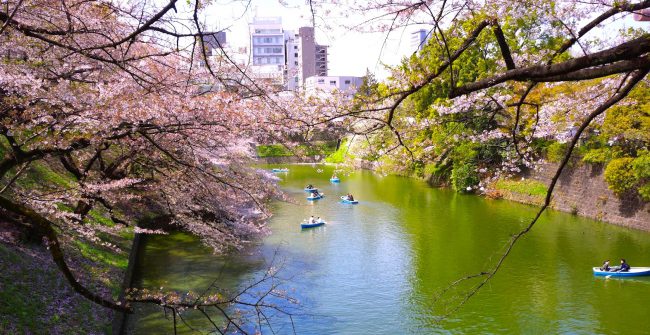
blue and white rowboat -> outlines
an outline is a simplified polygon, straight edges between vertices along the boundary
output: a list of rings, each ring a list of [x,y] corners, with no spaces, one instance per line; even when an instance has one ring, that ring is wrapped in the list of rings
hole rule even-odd
[[[311,188],[311,189],[309,188],[305,188],[304,191],[307,192],[311,192],[318,191],[318,188]]]
[[[342,203],[351,204],[358,204],[358,201],[356,200],[347,200],[349,199],[345,196],[341,196],[340,199],[341,197],[341,201]]]
[[[312,223],[307,223],[305,222],[301,223],[301,228],[303,229],[308,228],[312,228],[324,225],[326,222],[321,220],[321,221],[316,222]]]
[[[307,200],[313,201],[311,200],[316,200],[320,199],[324,197],[324,194],[321,193],[316,196],[315,197],[311,195],[307,197]]]
[[[610,271],[603,271],[598,267],[593,267],[593,272],[595,276],[600,276],[623,277],[627,277],[646,276],[650,276],[650,267],[631,267],[629,271],[624,272]]]
[[[287,168],[274,168],[273,167],[272,172],[276,173],[285,172],[289,172],[289,169]]]
[[[340,179],[338,178],[332,178],[331,177],[330,182],[335,183],[339,183],[340,181]]]

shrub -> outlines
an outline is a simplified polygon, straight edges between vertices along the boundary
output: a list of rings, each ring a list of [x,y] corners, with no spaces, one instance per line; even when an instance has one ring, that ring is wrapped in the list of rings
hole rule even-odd
[[[644,201],[650,201],[650,183],[646,183],[645,185],[641,186],[638,188],[638,192],[641,197]]]
[[[468,187],[476,186],[479,182],[479,178],[476,171],[476,167],[473,163],[467,162],[454,162],[451,174],[451,180],[453,189],[459,192],[466,191]]]
[[[550,162],[560,162],[564,157],[567,151],[568,147],[566,143],[564,143],[554,142],[547,146],[546,151],[546,159]]]
[[[599,148],[597,149],[591,149],[583,156],[582,160],[585,162],[595,164],[600,164],[605,163],[611,159],[611,150],[608,148]]]
[[[613,159],[606,167],[604,175],[610,189],[615,193],[619,195],[634,188],[638,180],[632,168],[631,164],[634,159],[629,157]]]
[[[632,162],[632,170],[635,176],[638,180],[640,185],[638,188],[638,192],[641,197],[644,201],[650,201],[650,153],[644,152]]]
[[[643,179],[645,178],[650,179],[650,153],[643,153],[645,154],[639,156],[639,157],[635,158],[631,165],[632,165],[632,169],[635,176],[639,179]]]

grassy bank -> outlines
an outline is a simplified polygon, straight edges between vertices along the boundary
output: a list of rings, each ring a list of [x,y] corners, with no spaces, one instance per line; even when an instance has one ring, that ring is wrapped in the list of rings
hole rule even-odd
[[[320,142],[305,143],[294,146],[290,148],[282,144],[274,144],[260,145],[256,147],[257,156],[261,158],[272,157],[304,156],[315,156],[319,155],[324,156],[334,153],[336,150],[337,141],[318,141]]]
[[[502,197],[506,199],[537,205],[542,205],[548,189],[545,184],[539,181],[530,179],[523,179],[521,180],[499,180],[492,185],[492,190],[497,193],[491,194],[494,197]]]
[[[92,302],[76,293],[53,262],[50,253],[39,241],[27,242],[30,238],[29,233],[18,225],[0,220],[0,334],[95,334],[110,333],[113,315],[111,311]],[[132,229],[118,231],[110,229],[116,225],[107,213],[100,209],[92,209],[84,221],[88,225],[102,226],[101,232],[97,234],[99,241],[92,241],[80,235],[61,233],[59,237],[68,265],[79,282],[93,292],[108,298],[117,299],[120,293],[124,273],[128,265],[129,252],[134,236]],[[75,182],[72,175],[55,168],[45,160],[30,164],[16,181],[17,186],[25,190],[46,190],[71,187]],[[73,211],[71,206],[62,202],[56,205],[62,210]],[[120,250],[104,246],[102,242],[109,242]],[[5,149],[0,142],[0,157]]]

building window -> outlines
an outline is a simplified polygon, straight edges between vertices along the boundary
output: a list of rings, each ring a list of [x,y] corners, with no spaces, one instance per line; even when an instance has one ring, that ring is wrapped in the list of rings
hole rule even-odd
[[[293,63],[297,66],[298,65],[298,61],[296,61]]]
[[[294,56],[297,57],[298,57],[298,53],[295,53]]]
[[[318,84],[324,84],[324,79],[319,79],[317,80]]]
[[[330,81],[329,84],[335,86],[336,85],[336,81]]]
[[[269,37],[265,37],[264,39],[263,37],[263,42],[266,43],[272,43],[273,41],[273,39]]]
[[[352,82],[349,80],[345,80],[345,84],[349,84],[348,85]]]
[[[298,48],[298,46],[296,45],[294,45],[294,50],[297,50]]]

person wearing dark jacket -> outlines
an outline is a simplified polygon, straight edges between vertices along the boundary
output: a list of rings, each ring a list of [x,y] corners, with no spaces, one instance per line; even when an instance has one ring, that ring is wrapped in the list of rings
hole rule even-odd
[[[630,266],[627,264],[625,259],[621,259],[621,264],[619,270],[621,272],[628,272],[630,270]]]

